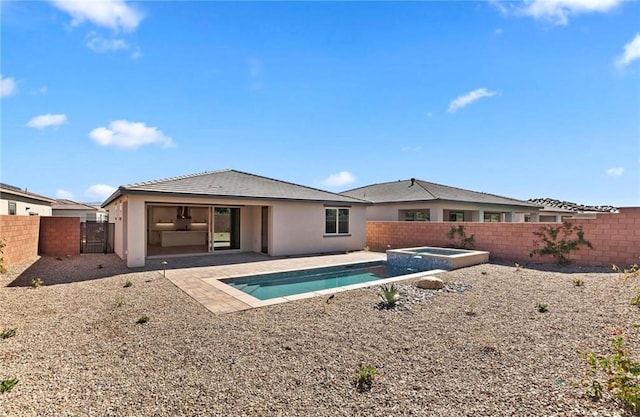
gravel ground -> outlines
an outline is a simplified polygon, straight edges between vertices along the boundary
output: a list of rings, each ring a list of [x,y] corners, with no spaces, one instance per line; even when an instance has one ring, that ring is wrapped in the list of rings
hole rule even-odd
[[[593,402],[584,395],[583,383],[589,369],[582,356],[585,352],[606,350],[612,329],[640,322],[640,309],[629,305],[634,283],[598,269],[518,269],[511,265],[485,264],[439,275],[449,284],[449,291],[432,292],[417,289],[405,282],[399,286],[406,299],[399,309],[379,309],[376,287],[337,294],[330,302],[321,297],[219,316],[209,312],[155,271],[129,272],[114,255],[87,255],[68,259],[42,258],[34,265],[19,265],[0,277],[0,330],[16,327],[16,335],[0,341],[0,379],[15,377],[20,381],[10,393],[0,394],[0,416],[473,416],[622,416],[628,413],[612,400]],[[357,392],[352,381],[360,364],[375,366],[378,374],[369,392]],[[36,288],[9,285],[33,275],[35,269],[46,285]],[[628,333],[629,347],[640,348],[638,329]],[[538,313],[537,303],[548,303],[548,313]],[[135,324],[143,314],[151,318],[147,324]],[[571,281],[578,277],[585,283],[577,288]]]

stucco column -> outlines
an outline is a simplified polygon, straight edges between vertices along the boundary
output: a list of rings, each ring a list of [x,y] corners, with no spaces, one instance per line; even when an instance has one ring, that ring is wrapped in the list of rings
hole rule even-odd
[[[434,207],[430,208],[430,221],[443,221],[443,208],[441,207]]]
[[[145,205],[144,200],[141,199],[129,198],[127,206],[127,218],[126,231],[127,245],[127,267],[140,267],[145,265],[146,240],[145,237],[146,224]]]

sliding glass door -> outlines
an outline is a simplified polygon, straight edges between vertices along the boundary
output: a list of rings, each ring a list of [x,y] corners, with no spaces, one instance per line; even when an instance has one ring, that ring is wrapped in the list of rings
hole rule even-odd
[[[213,232],[213,241],[214,251],[232,249],[240,249],[240,208],[228,207],[214,207]]]

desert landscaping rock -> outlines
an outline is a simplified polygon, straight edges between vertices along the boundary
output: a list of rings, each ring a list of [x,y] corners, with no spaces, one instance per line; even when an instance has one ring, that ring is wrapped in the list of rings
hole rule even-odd
[[[419,280],[416,285],[418,288],[430,290],[436,290],[444,288],[444,282],[440,279],[436,277],[426,277],[419,279]]]
[[[627,344],[637,354],[640,339],[631,324],[640,322],[640,309],[629,304],[635,282],[623,282],[618,275],[591,269],[542,270],[529,267],[517,271],[513,266],[486,264],[449,272],[439,277],[448,285],[438,291],[418,289],[413,281],[397,283],[408,309],[397,312],[374,308],[379,299],[377,287],[338,293],[330,303],[319,297],[224,315],[212,314],[162,276],[162,271],[131,271],[115,255],[88,255],[60,261],[42,258],[33,265],[45,284],[38,288],[9,285],[30,276],[32,265],[21,265],[0,276],[0,329],[17,328],[15,336],[0,341],[0,378],[20,379],[11,392],[0,395],[0,416],[455,416],[624,416],[629,414],[614,401],[593,402],[584,395],[589,368],[582,356],[588,351],[606,351],[613,328],[628,327]],[[354,388],[354,376],[362,363],[379,371],[370,391],[361,393]],[[534,307],[540,302],[550,305],[548,314],[539,314]],[[152,319],[142,326],[134,322],[144,314]],[[584,280],[584,286],[576,287],[571,283],[576,276]],[[127,280],[134,284],[128,288],[122,286]]]

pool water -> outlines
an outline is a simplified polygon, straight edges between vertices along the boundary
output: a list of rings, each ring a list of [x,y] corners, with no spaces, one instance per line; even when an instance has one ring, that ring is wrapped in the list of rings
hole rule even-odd
[[[414,273],[417,271],[406,268],[398,268],[388,267],[384,261],[371,262],[294,271],[225,279],[221,281],[254,297],[263,300],[346,286],[349,285],[374,281],[382,279]]]

